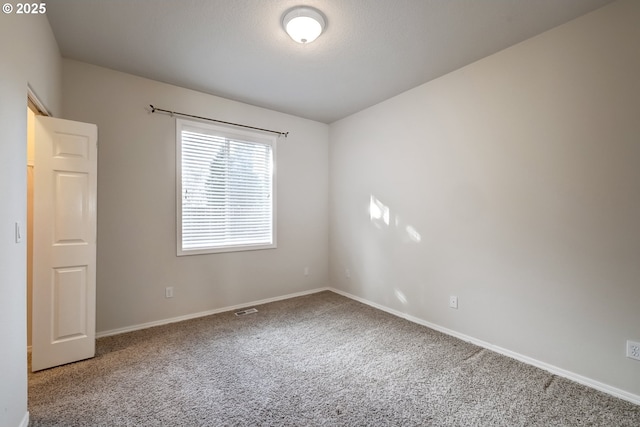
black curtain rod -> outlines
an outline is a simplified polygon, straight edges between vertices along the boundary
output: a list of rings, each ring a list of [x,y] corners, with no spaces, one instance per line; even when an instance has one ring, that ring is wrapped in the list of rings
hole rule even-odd
[[[277,134],[279,136],[288,137],[289,132],[283,132],[277,131],[256,127],[225,121],[204,117],[183,113],[157,108],[150,104],[151,112],[154,113],[157,111],[167,113],[171,115],[177,115],[181,116],[188,117],[230,125],[240,127]]]

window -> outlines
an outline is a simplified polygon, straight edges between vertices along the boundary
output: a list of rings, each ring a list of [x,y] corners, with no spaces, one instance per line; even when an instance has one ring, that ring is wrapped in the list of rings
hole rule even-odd
[[[177,126],[177,255],[183,255],[276,248],[275,184],[275,138],[258,133],[178,119]]]

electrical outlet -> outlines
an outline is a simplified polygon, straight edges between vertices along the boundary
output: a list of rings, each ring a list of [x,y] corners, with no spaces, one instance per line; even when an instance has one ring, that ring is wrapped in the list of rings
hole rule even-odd
[[[627,349],[626,356],[631,359],[640,360],[640,343],[628,340],[627,341]]]
[[[174,288],[172,287],[166,287],[165,290],[165,298],[173,298],[174,294]]]
[[[449,299],[449,307],[455,309],[459,308],[458,307],[458,300],[457,296],[450,296]]]
[[[351,278],[351,273],[349,269],[347,269],[349,268],[345,269],[345,274],[346,278],[349,278],[347,279]]]
[[[304,270],[304,276],[309,276],[309,267],[305,267]]]

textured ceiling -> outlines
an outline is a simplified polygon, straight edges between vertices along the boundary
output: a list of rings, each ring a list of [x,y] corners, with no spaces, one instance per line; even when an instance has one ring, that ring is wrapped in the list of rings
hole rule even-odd
[[[538,34],[611,2],[607,0],[211,0],[47,0],[47,14],[63,57],[73,59],[327,123],[332,122]],[[327,18],[327,31],[311,44],[301,45],[293,42],[282,29],[281,20],[285,11],[299,3],[319,8]]]

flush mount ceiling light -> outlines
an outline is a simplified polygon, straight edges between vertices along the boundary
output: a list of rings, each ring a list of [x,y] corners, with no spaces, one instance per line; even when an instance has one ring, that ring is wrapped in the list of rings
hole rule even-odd
[[[325,19],[319,11],[313,8],[304,6],[299,6],[290,10],[284,15],[282,23],[284,29],[294,41],[304,44],[312,42],[324,31],[325,25]]]

